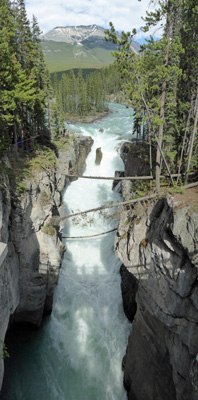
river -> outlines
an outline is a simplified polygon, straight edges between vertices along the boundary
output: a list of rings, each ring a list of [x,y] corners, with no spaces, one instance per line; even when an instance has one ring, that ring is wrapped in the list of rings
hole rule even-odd
[[[125,354],[130,326],[124,314],[122,304],[119,269],[121,264],[114,254],[114,232],[95,238],[70,240],[65,238],[67,248],[61,268],[58,286],[55,291],[52,315],[46,319],[39,331],[32,333],[28,332],[20,342],[17,338],[11,352],[11,358],[6,371],[3,400],[123,400],[127,398],[123,385],[122,359]],[[79,124],[66,126],[71,130],[80,132],[84,135],[90,135],[95,140],[92,149],[87,159],[85,175],[104,176],[114,176],[115,170],[123,170],[124,166],[116,149],[121,140],[130,138],[132,130],[132,110],[118,104],[110,104],[112,113],[101,120],[90,124]],[[112,191],[112,181],[92,180],[80,179],[68,185],[64,195],[67,213],[94,208],[106,203],[120,201],[120,196],[116,191]],[[79,217],[73,220],[67,220],[62,234],[71,237],[97,234],[110,230],[117,226],[116,214],[114,208],[106,212],[89,214],[85,217]],[[100,166],[95,164],[95,149],[101,147],[103,155]]]

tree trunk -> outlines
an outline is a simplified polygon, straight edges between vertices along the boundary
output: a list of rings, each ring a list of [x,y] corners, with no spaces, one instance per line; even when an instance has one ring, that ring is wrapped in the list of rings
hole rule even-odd
[[[176,183],[176,187],[178,184],[179,178],[181,170],[182,163],[183,157],[185,146],[187,135],[188,130],[190,125],[190,120],[192,112],[193,104],[193,100],[191,97],[191,103],[189,112],[187,121],[184,135],[182,146],[180,158],[179,162],[178,175]]]
[[[152,168],[152,148],[151,141],[151,137],[149,134],[149,153],[150,169],[150,175],[152,176],[153,173]],[[152,181],[150,181],[150,192],[152,189]]]
[[[193,148],[196,132],[197,128],[198,116],[198,88],[197,86],[197,91],[195,105],[195,115],[193,129],[190,142],[190,145],[188,158],[186,170],[185,181],[184,185],[185,184],[186,186],[188,179],[188,172],[190,168],[191,161]]]
[[[171,180],[172,185],[174,186],[174,182],[170,171],[169,167],[167,163],[160,144],[159,141],[159,140],[156,136],[156,139],[158,146],[159,151],[162,158],[164,162],[169,176]],[[159,177],[160,179],[160,176]]]
[[[16,127],[16,122],[14,122],[14,136],[15,146],[14,150],[16,154],[16,161],[18,158],[18,145],[17,138],[18,140],[17,136]]]
[[[156,155],[156,191],[159,192],[160,190],[160,172],[161,174],[160,167],[161,153],[160,149],[162,148],[163,135],[164,129],[164,123],[162,123],[159,128],[158,143]],[[170,40],[171,26],[170,9],[171,7],[170,0],[168,2],[167,12],[166,23],[166,35],[167,45],[165,50],[164,61],[164,67],[167,67],[168,63],[169,44]],[[160,110],[160,118],[164,121],[165,113],[166,90],[167,85],[166,80],[166,76],[164,76],[162,83],[161,105]]]

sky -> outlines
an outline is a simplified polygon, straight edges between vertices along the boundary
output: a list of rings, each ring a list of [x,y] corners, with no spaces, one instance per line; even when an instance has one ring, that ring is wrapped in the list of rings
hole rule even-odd
[[[90,25],[95,24],[104,28],[108,28],[110,20],[114,24],[116,31],[131,31],[134,27],[139,31],[135,39],[139,41],[145,36],[143,32],[140,31],[140,28],[143,24],[141,17],[146,15],[146,10],[149,10],[149,0],[130,0],[129,2],[121,0],[26,0],[25,2],[28,19],[32,21],[32,15],[36,15],[39,26],[43,34],[58,26],[67,26]]]

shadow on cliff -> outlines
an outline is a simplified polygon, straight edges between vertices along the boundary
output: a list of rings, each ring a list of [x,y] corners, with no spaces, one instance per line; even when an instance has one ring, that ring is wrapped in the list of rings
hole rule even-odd
[[[139,257],[140,263],[136,265],[133,264],[126,269],[123,264],[121,268],[123,302],[126,315],[132,321],[135,315],[132,310],[131,318],[129,315],[129,309],[136,310],[136,302],[135,298],[139,282],[145,287],[146,282],[153,279],[153,272],[158,278],[162,275],[167,275],[168,279],[172,279],[176,265],[182,267],[189,258],[183,247],[174,236],[171,230],[171,226],[174,220],[173,210],[168,204],[166,199],[164,198],[157,201],[152,210],[149,217],[150,223],[146,231],[145,238],[139,243]],[[152,249],[153,255],[147,252],[148,247]],[[137,247],[135,247],[133,252],[138,252]],[[128,242],[130,239],[130,232],[128,232]],[[129,303],[132,306],[128,306]]]
[[[183,227],[180,213],[178,217],[169,205],[167,199],[163,198],[156,202],[149,216],[150,222],[147,228],[145,237],[139,244],[139,252],[140,266],[131,266],[130,271],[138,274],[138,268],[142,272],[146,271],[146,277],[140,273],[136,299],[138,304],[136,313],[129,339],[127,351],[123,364],[124,370],[124,385],[128,393],[128,399],[152,399],[157,398],[163,400],[169,399],[174,400],[179,397],[183,399],[197,399],[197,391],[193,388],[190,370],[190,366],[197,353],[194,343],[194,338],[197,334],[197,324],[195,320],[197,313],[195,302],[197,290],[197,268],[191,261],[192,252],[187,253],[187,238],[184,233],[183,237],[186,241],[184,246],[180,237],[179,223]],[[138,252],[138,244],[134,251]]]
[[[38,182],[29,185],[24,192],[23,181],[25,177],[27,181],[27,169],[29,164],[29,160],[34,157],[34,152],[19,154],[18,160],[13,159],[13,155],[7,165],[9,172],[8,174],[10,182],[10,196],[4,196],[4,201],[9,207],[9,231],[8,246],[7,269],[8,279],[10,286],[8,289],[8,303],[9,309],[6,316],[8,328],[5,341],[8,346],[8,354],[10,345],[15,342],[16,331],[18,336],[22,338],[27,335],[27,330],[35,332],[35,328],[41,324],[43,316],[51,313],[53,297],[53,290],[57,283],[57,270],[50,265],[47,252],[45,255],[41,248],[41,243],[38,239],[39,234],[43,235],[44,239],[48,237],[52,240],[51,234],[41,233],[46,220],[46,215],[43,210],[50,198],[43,189],[43,194]],[[50,211],[53,216],[60,215],[55,203]],[[58,228],[53,228],[54,241],[57,241],[59,236]],[[52,185],[50,179],[46,184],[50,194],[52,192]],[[10,321],[8,321],[8,315],[11,309]],[[12,364],[11,358],[6,362]],[[15,189],[18,184],[18,194]],[[11,165],[14,169],[14,173],[12,173]],[[34,226],[32,217],[34,212]],[[6,236],[3,240],[7,241]],[[36,209],[39,204],[38,211]]]
[[[27,204],[25,210],[21,205],[22,195],[20,199],[14,194],[11,199],[11,210],[9,224],[9,232],[10,232],[8,244],[9,251],[8,256],[8,268],[10,276],[14,278],[14,283],[10,290],[10,301],[18,301],[11,307],[16,310],[10,316],[10,320],[6,334],[5,341],[10,357],[5,359],[5,371],[2,389],[0,395],[1,400],[10,400],[10,381],[12,381],[12,374],[16,372],[16,368],[15,355],[18,354],[18,349],[23,347],[25,343],[28,347],[34,338],[38,333],[38,328],[45,312],[46,299],[42,296],[42,292],[46,285],[46,277],[39,271],[40,247],[36,234],[33,230],[31,216],[33,206],[31,201]],[[40,292],[40,297],[38,300],[38,292]]]
[[[174,272],[177,265],[177,270],[183,268],[187,262],[188,266],[189,264],[190,269],[194,267],[191,262],[190,257],[191,259],[192,252],[188,254],[184,247],[178,238],[173,234],[172,227],[174,223],[174,217],[173,208],[169,206],[166,198],[164,198],[159,200],[154,206],[152,211],[150,215],[150,224],[146,232],[145,242],[145,246],[150,245],[151,250],[154,244],[156,247],[156,251],[154,251],[155,257],[154,261],[160,273],[164,273],[162,271],[164,268],[164,271],[170,279],[173,279]],[[196,282],[196,270],[194,276]],[[177,282],[174,283],[177,285]]]
[[[11,224],[10,231],[11,232],[10,239],[13,244],[19,260],[19,304],[11,319],[12,322],[29,322],[35,325],[39,326],[42,320],[43,314],[52,312],[52,304],[53,292],[52,288],[56,286],[57,276],[57,272],[50,267],[47,245],[48,237],[50,242],[51,237],[58,238],[56,229],[49,233],[42,230],[47,216],[43,212],[43,206],[39,185],[33,192],[31,188],[28,197],[24,198],[23,207],[21,206],[22,198],[12,198]],[[34,227],[33,225],[32,214],[35,209],[32,200],[33,195],[37,199],[38,215],[34,216]],[[52,216],[57,214],[57,207],[53,206],[51,210]],[[42,239],[39,235],[43,235]]]

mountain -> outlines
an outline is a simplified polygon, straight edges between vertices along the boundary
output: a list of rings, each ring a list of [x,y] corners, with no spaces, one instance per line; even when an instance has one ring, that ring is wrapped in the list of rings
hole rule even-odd
[[[105,29],[96,25],[82,26],[78,26],[56,27],[41,37],[41,42],[46,61],[50,72],[55,72],[78,68],[101,68],[110,64],[113,63],[114,59],[111,54],[116,49],[116,45],[110,42],[105,42],[104,38],[105,34],[104,33]],[[137,42],[133,42],[133,50],[138,53],[140,46]]]

